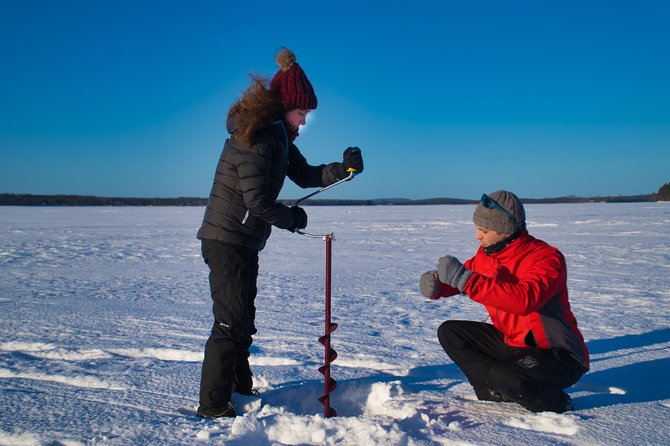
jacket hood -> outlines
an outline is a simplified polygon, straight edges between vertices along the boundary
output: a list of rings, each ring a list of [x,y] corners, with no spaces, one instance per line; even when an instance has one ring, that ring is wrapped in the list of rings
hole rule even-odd
[[[240,116],[237,114],[229,114],[227,118],[227,123],[226,123],[228,134],[232,134],[238,129],[240,121]]]
[[[228,133],[231,134],[235,133],[239,129],[241,122],[241,116],[237,113],[232,113],[228,115],[226,125]],[[267,126],[269,127],[274,124],[282,124],[282,120],[277,120],[279,121],[274,121]]]

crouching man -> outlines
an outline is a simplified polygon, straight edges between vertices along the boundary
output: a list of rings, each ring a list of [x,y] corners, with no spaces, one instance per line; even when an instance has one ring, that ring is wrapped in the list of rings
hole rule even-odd
[[[445,321],[438,329],[438,339],[445,352],[465,374],[479,400],[516,402],[531,412],[550,411],[560,413],[573,409],[572,400],[564,390],[577,382],[589,367],[589,354],[568,301],[566,260],[559,250],[531,236],[526,229],[524,206],[517,196],[507,191],[498,191],[488,195],[484,194],[473,215],[477,239],[481,245],[475,255],[463,264],[455,257],[447,255],[439,259],[437,270],[424,273],[420,279],[420,289],[423,295],[434,300],[463,293],[472,300],[484,305],[493,323],[456,320]]]

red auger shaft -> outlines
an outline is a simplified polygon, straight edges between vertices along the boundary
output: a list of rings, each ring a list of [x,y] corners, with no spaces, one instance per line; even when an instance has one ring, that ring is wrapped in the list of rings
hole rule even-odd
[[[319,338],[319,342],[325,346],[324,365],[317,370],[325,376],[324,387],[324,394],[317,399],[324,405],[324,417],[327,418],[333,416],[337,416],[337,412],[330,405],[330,394],[336,389],[336,381],[330,377],[330,364],[336,359],[337,355],[336,351],[331,348],[330,335],[337,327],[337,323],[331,323],[331,256],[332,234],[325,236],[326,244],[326,262],[325,317],[325,334]]]

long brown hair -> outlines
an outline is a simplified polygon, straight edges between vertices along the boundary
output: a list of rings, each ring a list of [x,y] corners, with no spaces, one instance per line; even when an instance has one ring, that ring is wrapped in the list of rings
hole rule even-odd
[[[268,79],[260,75],[252,74],[250,86],[242,94],[240,98],[229,110],[228,115],[237,115],[238,119],[238,127],[235,133],[235,138],[245,145],[249,146],[253,145],[257,133],[266,127],[274,120],[281,119],[286,111],[286,107],[281,102],[277,94],[271,91],[268,87]]]

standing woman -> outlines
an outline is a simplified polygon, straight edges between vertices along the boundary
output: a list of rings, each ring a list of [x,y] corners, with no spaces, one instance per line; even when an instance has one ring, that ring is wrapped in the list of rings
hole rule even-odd
[[[197,234],[202,243],[202,255],[210,270],[209,280],[213,304],[214,324],[205,348],[197,415],[205,418],[236,417],[235,408],[231,401],[231,393],[252,394],[252,374],[248,360],[252,336],[256,333],[254,301],[257,293],[258,254],[264,247],[273,226],[294,232],[307,226],[307,215],[300,206],[288,207],[276,201],[287,177],[301,187],[324,187],[346,177],[350,168],[362,173],[363,163],[360,148],[350,147],[344,151],[343,161],[320,166],[310,166],[294,143],[299,134],[299,127],[305,124],[307,114],[317,107],[317,98],[311,84],[291,51],[283,47],[277,55],[276,61],[280,68],[268,85],[267,79],[253,74],[250,86],[228,112],[227,127],[230,136],[226,141],[217,166],[213,184],[202,224]]]

